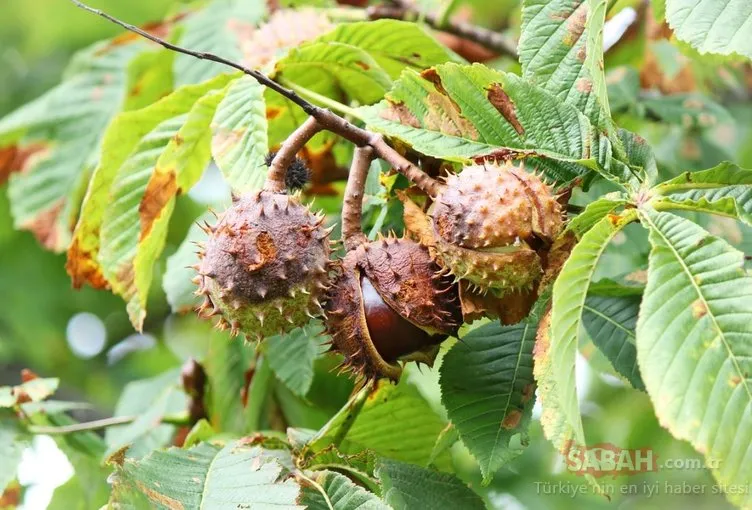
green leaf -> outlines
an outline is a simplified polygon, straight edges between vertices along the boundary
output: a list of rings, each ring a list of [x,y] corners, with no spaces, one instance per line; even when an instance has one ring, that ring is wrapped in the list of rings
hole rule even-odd
[[[686,172],[655,187],[655,192],[662,197],[655,201],[654,205],[655,209],[687,209],[734,217],[752,226],[752,170],[745,169],[729,162],[724,162],[713,168],[696,172]]]
[[[533,377],[533,347],[535,340],[537,321],[527,319],[517,325],[503,326],[496,322],[484,325],[473,330],[454,345],[444,358],[440,369],[442,400],[449,418],[456,428],[463,442],[478,461],[483,475],[484,483],[490,482],[494,472],[523,451],[519,444],[515,447],[509,442],[516,434],[524,444],[534,402],[535,383]]]
[[[574,107],[512,74],[499,72],[480,65],[465,66],[445,64],[419,74],[407,69],[382,103],[358,110],[370,128],[400,140],[422,153],[433,157],[464,163],[481,157],[533,158],[532,166],[537,166],[551,178],[560,181],[568,181],[593,169],[622,184],[636,179],[628,166],[612,158],[613,148],[611,142]]]
[[[213,215],[209,211],[196,220],[194,224],[190,227],[185,239],[181,243],[176,251],[167,259],[166,268],[162,281],[167,300],[173,313],[188,313],[195,309],[201,302],[201,298],[194,294],[197,288],[196,284],[192,282],[196,275],[196,271],[191,267],[199,262],[196,243],[200,243],[206,240],[207,235],[201,226],[204,222],[209,222],[213,220]]]
[[[579,408],[575,379],[575,361],[586,295],[598,261],[610,240],[623,228],[637,217],[632,209],[617,217],[606,216],[585,234],[574,248],[554,284],[550,320],[550,332],[543,321],[543,334],[539,337],[535,352],[535,374],[539,387],[538,395],[543,406],[541,421],[545,435],[560,452],[566,452],[573,442],[579,446],[586,445]]]
[[[602,42],[607,0],[523,0],[522,23],[519,51],[524,78],[546,90],[565,103],[574,105],[587,116],[594,125],[608,128],[609,132],[615,131],[611,123],[606,84],[604,73]]]
[[[231,84],[226,95],[217,108],[212,124],[212,136],[211,149],[214,160],[233,189],[240,192],[260,189],[266,176],[267,167],[265,161],[268,148],[266,110],[263,96],[264,88],[250,77],[242,77]]]
[[[416,23],[386,19],[373,21],[341,24],[332,31],[316,39],[316,42],[333,42],[344,43],[361,49],[368,53],[379,66],[393,79],[397,79],[405,67],[419,71],[449,61],[462,62],[461,58],[447,49]]]
[[[217,332],[206,327],[209,346],[203,365],[207,374],[208,384],[208,392],[207,405],[214,429],[220,432],[227,432],[241,434],[245,432],[246,428],[244,416],[245,408],[242,398],[243,392],[247,390],[247,374],[254,356],[254,347],[238,339],[233,339],[225,332]]]
[[[691,94],[677,94],[668,96],[648,97],[643,98],[641,102],[650,113],[666,122],[679,124],[688,129],[697,128],[709,128],[721,124],[733,123],[733,119],[729,113],[722,105],[699,93]]]
[[[322,340],[323,327],[319,321],[312,322],[285,335],[276,335],[268,339],[264,343],[266,358],[277,379],[281,382],[296,395],[304,398],[312,384],[314,375],[313,363],[322,351]]]
[[[316,487],[306,487],[303,492],[301,503],[311,510],[389,510],[390,507],[385,504],[375,495],[352,483],[348,477],[332,471],[319,471],[311,474],[311,478],[326,494],[327,500]]]
[[[624,150],[625,156],[625,161],[632,170],[634,175],[643,176],[647,184],[652,184],[657,180],[658,174],[657,162],[655,156],[651,147],[643,137],[624,129],[619,128],[617,134]]]
[[[153,266],[164,246],[169,219],[173,210],[176,196],[188,190],[197,182],[210,159],[210,121],[223,94],[222,90],[211,90],[192,104],[183,104],[190,108],[189,112],[169,119],[161,123],[138,143],[119,170],[110,189],[111,202],[107,207],[102,221],[99,257],[104,275],[114,292],[126,300],[130,319],[136,329],[141,329],[146,313],[146,302],[152,279]],[[223,76],[217,83],[221,84],[227,79]]]
[[[570,220],[567,225],[567,230],[574,232],[578,239],[580,238],[607,215],[612,213],[618,208],[623,206],[627,203],[625,199],[618,196],[605,196],[588,204],[584,210],[578,215]]]
[[[0,408],[11,408],[27,402],[38,402],[43,400],[54,394],[59,385],[59,379],[55,378],[39,378],[37,377],[16,386],[0,386]]]
[[[752,22],[752,4],[743,0],[666,0],[666,20],[679,40],[687,42],[701,53],[714,53],[724,55],[729,55],[733,53],[752,58],[752,40],[749,36],[749,27]]]
[[[209,440],[216,435],[216,432],[211,425],[206,419],[202,418],[194,425],[186,436],[182,446],[185,448],[189,448],[198,444],[201,442]]]
[[[381,456],[425,466],[429,463],[435,443],[446,425],[415,388],[403,378],[397,386],[387,381],[381,381],[374,393],[370,395],[339,447],[339,451],[345,454],[354,454],[367,450],[371,450]],[[316,451],[329,445],[331,439],[336,436],[343,422],[350,419],[346,407],[331,419],[326,435],[317,435],[314,443]],[[447,468],[451,462],[447,452],[434,462],[440,468]],[[407,443],[410,447],[404,448]]]
[[[285,479],[282,465],[273,453],[257,446],[250,446],[239,441],[230,443],[223,447],[207,443],[188,449],[171,448],[165,451],[156,451],[139,461],[126,460],[116,468],[111,504],[117,505],[128,502],[134,495],[146,496],[152,508],[167,509],[184,509],[265,508],[277,508],[303,509],[296,503],[301,491],[293,479]]]
[[[0,472],[0,493],[1,495],[10,482],[16,478],[16,473],[24,450],[31,445],[31,436],[22,430],[15,416],[11,413],[5,410],[0,410],[0,456],[3,460],[3,468]]]
[[[32,231],[42,245],[51,250],[63,251],[70,241],[70,225],[75,223],[83,193],[91,171],[97,163],[102,133],[112,117],[120,108],[123,100],[128,62],[146,47],[138,43],[113,46],[107,41],[79,53],[69,68],[66,79],[59,85],[34,102],[23,107],[0,122],[0,147],[9,144],[31,154],[30,158],[19,158],[19,163],[9,169],[11,176],[8,190],[15,227]]]
[[[87,283],[97,288],[106,288],[108,284],[102,272],[102,266],[99,260],[100,235],[108,206],[112,207],[112,198],[111,189],[119,173],[122,180],[126,180],[121,171],[125,168],[131,171],[139,167],[145,172],[151,168],[147,163],[154,162],[162,153],[158,151],[150,151],[148,161],[134,159],[136,147],[161,123],[188,112],[194,104],[205,94],[212,89],[223,86],[228,78],[222,77],[204,84],[183,87],[154,104],[141,110],[122,113],[115,118],[105,132],[102,148],[102,160],[92,176],[81,210],[81,216],[76,226],[68,253],[67,269],[73,281],[74,286],[78,288]],[[145,174],[137,183],[143,189],[143,179],[148,178]],[[131,220],[131,228],[136,228]]]
[[[636,339],[640,371],[660,422],[677,438],[687,440],[700,452],[717,463],[712,472],[720,483],[733,487],[745,486],[752,477],[752,459],[748,454],[752,421],[752,279],[745,271],[743,254],[690,221],[671,214],[647,210],[641,212],[641,219],[650,232],[651,250],[649,260],[648,280],[637,324]],[[750,492],[728,492],[728,499],[743,508],[752,504]]]
[[[108,457],[125,446],[129,446],[128,455],[134,457],[140,457],[153,450],[165,446],[171,439],[176,427],[168,424],[160,424],[163,417],[186,411],[187,397],[180,386],[178,370],[171,370],[156,377],[132,382],[125,386],[115,410],[115,416],[135,416],[136,420],[126,425],[109,427],[105,434],[107,449],[104,457]]]
[[[261,2],[238,0],[213,0],[204,8],[192,14],[182,25],[182,35],[179,42],[182,46],[199,51],[210,52],[236,62],[242,62],[244,58],[242,43],[266,15],[266,4]],[[229,70],[225,65],[180,54],[175,59],[174,73],[177,86],[203,82]]]
[[[365,104],[371,104],[381,99],[392,84],[390,77],[366,51],[352,45],[336,42],[312,42],[290,51],[288,55],[278,61],[275,67],[274,78],[300,86],[325,96],[339,100],[351,98]]]
[[[485,509],[485,505],[479,496],[454,475],[441,473],[409,464],[387,460],[382,460],[379,465],[376,472],[383,487],[383,498],[394,510],[434,510],[438,508],[453,508],[466,510]]]
[[[582,322],[593,343],[606,357],[616,371],[627,379],[634,388],[644,390],[644,384],[641,378],[637,364],[637,358],[635,342],[635,328],[641,300],[640,295],[616,296],[610,296],[588,295],[583,309]]]

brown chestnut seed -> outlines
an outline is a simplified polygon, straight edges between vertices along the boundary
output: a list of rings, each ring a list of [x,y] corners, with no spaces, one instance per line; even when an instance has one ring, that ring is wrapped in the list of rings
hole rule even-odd
[[[428,345],[436,344],[445,339],[447,335],[431,335],[403,318],[384,302],[367,277],[361,277],[361,286],[363,297],[363,303],[366,321],[369,335],[376,349],[383,359],[388,362],[395,362],[402,356],[415,352]]]

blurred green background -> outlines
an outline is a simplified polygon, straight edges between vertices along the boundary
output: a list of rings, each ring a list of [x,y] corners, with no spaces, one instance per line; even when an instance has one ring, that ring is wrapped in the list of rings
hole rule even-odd
[[[0,385],[17,382],[21,368],[28,367],[42,375],[61,378],[60,398],[93,402],[100,416],[110,415],[125,383],[153,375],[180,364],[181,352],[192,342],[202,342],[204,330],[195,328],[191,319],[172,318],[157,285],[144,335],[134,335],[121,300],[107,292],[85,289],[74,292],[64,269],[64,256],[44,252],[29,232],[14,231],[4,190],[0,188],[0,292],[4,303],[0,309]],[[530,445],[526,453],[501,471],[489,487],[481,487],[477,466],[459,444],[455,448],[455,461],[460,475],[483,493],[495,508],[683,508],[727,508],[724,497],[712,494],[713,478],[705,469],[677,469],[601,481],[614,490],[611,502],[600,496],[573,497],[560,491],[587,485],[582,478],[567,473],[562,460],[543,437],[537,420],[531,427]],[[0,117],[57,84],[72,53],[91,42],[117,34],[118,29],[62,0],[3,0],[0,22]],[[626,388],[617,378],[602,376],[587,367],[583,357],[579,371],[586,429],[591,444],[609,442],[624,448],[652,448],[659,460],[699,458],[686,443],[675,441],[658,425],[647,395]],[[695,135],[664,128],[627,114],[621,120],[655,144],[664,172],[670,173],[678,167],[679,154],[686,137]],[[99,0],[94,5],[136,24],[158,19],[176,6],[173,0]],[[719,140],[696,135],[706,151],[701,161],[690,162],[700,169],[732,156],[742,165],[749,132],[746,128]],[[626,235],[607,257],[601,275],[618,274],[644,259],[646,251],[642,232]],[[200,208],[186,199],[179,203],[166,253],[172,252]],[[76,355],[72,348],[78,336],[92,331],[106,343],[89,359]],[[410,377],[436,406],[440,406],[436,370],[421,375],[413,370]],[[705,492],[698,495],[667,494],[668,484],[694,485]],[[729,108],[742,126],[752,111],[746,101]],[[636,494],[620,494],[622,486],[633,486]],[[657,484],[657,496],[647,494]]]

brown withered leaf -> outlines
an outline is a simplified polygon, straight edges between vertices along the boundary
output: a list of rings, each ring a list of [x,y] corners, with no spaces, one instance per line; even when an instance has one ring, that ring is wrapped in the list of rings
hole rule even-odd
[[[521,290],[508,292],[501,298],[489,293],[483,294],[472,290],[467,282],[460,281],[460,301],[465,322],[471,322],[483,317],[498,318],[502,324],[507,325],[515,324],[527,317],[537,298],[537,292],[533,289],[525,291]]]
[[[6,182],[12,173],[19,172],[23,172],[35,158],[44,157],[48,148],[47,144],[36,142],[24,146],[20,146],[16,144],[0,148],[0,186]]]
[[[37,216],[25,222],[21,228],[31,231],[43,247],[50,250],[54,250],[57,246],[60,235],[59,227],[57,221],[65,205],[65,198],[61,198],[56,201],[48,208],[37,214]]]
[[[96,261],[96,254],[82,248],[80,243],[80,239],[76,237],[68,248],[67,257],[65,268],[71,279],[74,288],[79,289],[87,283],[96,289],[108,289],[111,287],[102,273],[99,265]]]

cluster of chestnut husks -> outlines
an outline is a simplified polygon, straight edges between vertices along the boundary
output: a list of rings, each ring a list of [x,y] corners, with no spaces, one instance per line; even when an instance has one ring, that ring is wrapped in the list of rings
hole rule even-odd
[[[294,195],[269,191],[260,191],[235,198],[233,204],[208,231],[208,236],[197,266],[199,288],[197,292],[205,298],[198,311],[205,316],[219,315],[219,328],[230,328],[233,335],[242,331],[246,336],[258,338],[283,333],[306,323],[321,311],[320,301],[328,284],[330,246],[328,238],[329,231],[323,227],[324,216],[315,215]]]
[[[328,294],[326,304],[326,327],[334,346],[345,358],[344,364],[353,372],[368,378],[380,376],[398,379],[402,371],[400,361],[416,361],[431,365],[438,352],[438,345],[449,336],[455,335],[462,322],[457,286],[452,279],[442,274],[425,247],[411,240],[388,237],[378,241],[361,244],[347,253]]]

